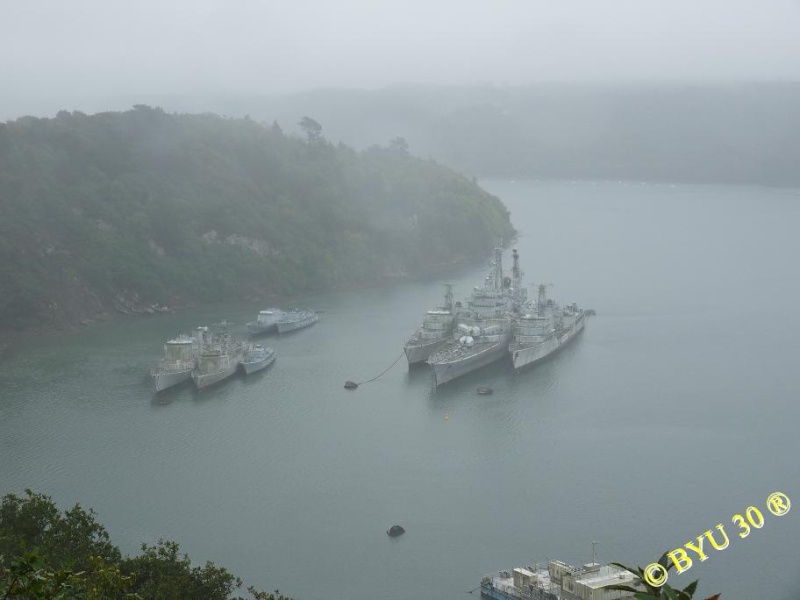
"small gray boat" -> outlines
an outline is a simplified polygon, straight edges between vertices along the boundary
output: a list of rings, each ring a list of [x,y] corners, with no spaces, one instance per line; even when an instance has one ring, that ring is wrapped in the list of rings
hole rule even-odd
[[[275,354],[273,349],[269,347],[264,347],[258,344],[248,349],[245,353],[240,363],[246,375],[262,370],[274,362],[275,358]]]

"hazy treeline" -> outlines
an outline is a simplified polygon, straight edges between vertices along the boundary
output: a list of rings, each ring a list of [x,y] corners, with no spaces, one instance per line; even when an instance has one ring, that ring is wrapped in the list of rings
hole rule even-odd
[[[397,87],[371,91],[325,90],[281,97],[216,99],[212,104],[221,112],[284,118],[291,110],[311,112],[325,121],[329,137],[361,148],[393,134],[406,137],[414,154],[431,157],[471,175],[489,178],[551,178],[622,179],[745,184],[800,185],[800,82],[696,85],[665,84],[651,85],[548,84],[514,87]],[[183,101],[175,97],[168,101],[180,105]]]
[[[342,145],[335,146],[311,128],[307,137],[285,134],[278,125],[264,126],[248,118],[230,119],[211,114],[179,115],[140,105],[126,112],[90,115],[62,111],[53,119],[25,117],[0,126],[0,326],[13,327],[72,320],[110,309],[113,304],[132,300],[169,305],[293,293],[347,283],[423,273],[426,269],[468,258],[485,257],[498,238],[512,235],[508,212],[501,202],[461,175],[434,162],[411,157],[401,139],[359,152]]]

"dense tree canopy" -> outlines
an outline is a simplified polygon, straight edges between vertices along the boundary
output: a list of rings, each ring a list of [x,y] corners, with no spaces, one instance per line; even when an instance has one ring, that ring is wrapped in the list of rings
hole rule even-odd
[[[90,115],[62,111],[53,119],[26,117],[0,126],[0,329],[70,321],[106,310],[123,298],[168,305],[292,293],[391,276],[415,275],[436,266],[485,255],[500,237],[512,235],[509,215],[502,203],[465,177],[434,162],[413,158],[395,143],[390,148],[374,147],[361,152],[328,143],[321,135],[321,124],[306,116],[315,143],[285,135],[277,124],[267,128],[248,118],[229,119],[210,114],[174,115],[141,105],[127,112]]]
[[[185,600],[243,600],[237,593],[243,582],[223,568],[209,561],[203,566],[194,566],[187,555],[181,554],[177,542],[163,541],[152,547],[143,544],[141,555],[123,558],[118,548],[112,544],[104,527],[96,521],[94,512],[77,505],[66,511],[60,511],[50,497],[27,490],[24,496],[7,494],[0,505],[0,598],[23,598],[29,600]],[[280,594],[272,594],[249,587],[247,592],[256,600],[290,600]]]

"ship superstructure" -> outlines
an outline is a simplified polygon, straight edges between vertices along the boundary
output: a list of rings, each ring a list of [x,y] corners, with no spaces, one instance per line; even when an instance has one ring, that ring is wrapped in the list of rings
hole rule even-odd
[[[526,291],[521,284],[522,273],[519,268],[517,250],[513,249],[514,266],[511,277],[504,276],[502,265],[502,248],[495,248],[493,261],[483,286],[475,286],[465,309],[457,315],[454,339],[426,360],[434,372],[436,385],[440,385],[501,359],[507,355],[512,333],[512,320],[526,299]]]
[[[195,366],[196,355],[198,346],[197,339],[185,334],[181,334],[177,337],[166,342],[164,346],[164,356],[151,370],[151,375],[153,379],[156,393],[187,381],[191,379],[191,373]]]
[[[525,305],[530,309],[516,319],[513,331],[513,339],[509,348],[515,370],[532,365],[550,355],[573,339],[584,328],[586,320],[586,312],[573,303],[562,308],[551,299],[547,298],[546,285],[540,283],[535,306]]]
[[[640,584],[638,577],[629,571],[615,565],[602,565],[593,561],[581,567],[575,567],[556,560],[551,560],[545,567],[537,565],[501,571],[484,576],[481,581],[481,597],[496,600],[626,600],[635,598],[634,593],[627,591],[607,589],[610,585],[623,585],[637,589]]]
[[[422,325],[405,344],[404,348],[409,367],[415,364],[424,362],[430,355],[443,346],[450,340],[455,326],[456,311],[461,307],[459,302],[457,307],[453,301],[452,284],[445,284],[446,289],[443,306],[427,311]]]
[[[236,340],[228,333],[227,328],[230,324],[223,321],[219,324],[220,330],[213,334],[209,333],[208,327],[198,327],[197,334],[199,348],[196,367],[191,376],[198,390],[203,389],[227,378],[234,374],[243,358],[245,351],[245,346],[240,342]]]

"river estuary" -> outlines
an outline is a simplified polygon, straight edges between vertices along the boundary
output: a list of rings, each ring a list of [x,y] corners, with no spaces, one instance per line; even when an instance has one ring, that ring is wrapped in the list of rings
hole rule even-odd
[[[213,560],[259,588],[279,589],[299,600],[378,600],[421,599],[464,600],[486,572],[556,558],[575,565],[589,562],[594,539],[599,561],[644,565],[723,523],[731,544],[681,575],[671,572],[670,583],[682,587],[699,577],[701,597],[721,591],[723,600],[790,599],[800,595],[800,434],[800,310],[799,190],[605,182],[484,182],[510,209],[526,284],[551,283],[550,297],[597,310],[582,334],[557,356],[522,374],[501,363],[436,390],[426,368],[408,371],[404,359],[378,380],[351,391],[343,389],[344,380],[367,381],[392,363],[428,308],[440,305],[445,278],[292,299],[293,303],[324,311],[315,327],[281,337],[264,338],[278,353],[274,366],[246,380],[240,376],[199,394],[187,386],[155,397],[147,374],[166,338],[226,318],[240,336],[262,306],[238,304],[120,322],[71,334],[31,339],[12,349],[0,365],[0,493],[21,492],[27,487],[52,495],[63,509],[75,503],[94,508],[116,544],[129,554],[161,537],[176,540],[197,563]],[[472,265],[448,276],[459,300],[484,278],[489,263]],[[764,525],[743,538],[730,518],[753,504],[764,513]],[[787,515],[777,518],[764,508],[768,494],[781,490],[797,503]],[[391,539],[385,532],[395,522],[407,532]],[[495,388],[492,396],[476,395],[479,384]]]

